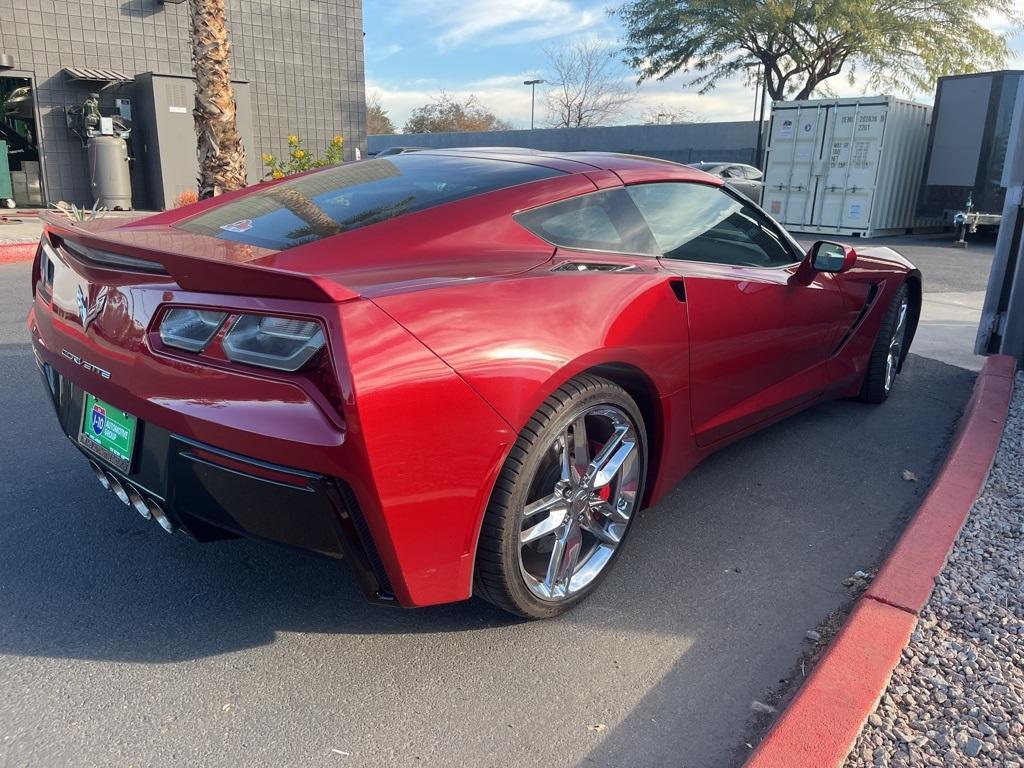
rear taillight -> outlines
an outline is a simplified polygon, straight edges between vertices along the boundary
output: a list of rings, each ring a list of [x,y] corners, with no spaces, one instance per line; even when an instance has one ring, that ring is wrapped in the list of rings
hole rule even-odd
[[[196,352],[203,350],[214,337],[228,315],[224,312],[208,311],[189,308],[174,308],[166,313],[160,325],[160,337],[162,342],[169,346],[189,351]]]
[[[245,314],[233,316],[226,312],[177,307],[169,309],[163,316],[159,326],[160,341],[166,346],[193,352],[203,352],[226,326],[218,343],[224,356],[231,361],[289,372],[296,371],[307,363],[326,344],[323,330],[319,321],[301,318]]]
[[[324,336],[320,325],[317,321],[271,316],[241,315],[223,339],[223,349],[228,358],[234,361],[285,371],[295,371],[307,363],[324,345]]]
[[[34,283],[41,281],[44,286],[52,289],[55,269],[55,263],[59,257],[44,237],[40,244],[37,273],[34,277]]]

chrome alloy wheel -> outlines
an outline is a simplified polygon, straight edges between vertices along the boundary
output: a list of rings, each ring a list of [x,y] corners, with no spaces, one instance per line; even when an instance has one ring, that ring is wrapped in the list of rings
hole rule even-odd
[[[895,325],[890,342],[886,362],[884,386],[886,393],[891,391],[900,362],[906,331],[908,307],[908,301],[905,295],[899,307]]]
[[[632,515],[638,505],[644,462],[636,425],[625,411],[614,405],[600,404],[571,416],[559,430],[548,449],[546,461],[539,467],[522,514],[519,554],[520,569],[526,585],[535,596],[549,602],[564,601],[585,589],[607,566],[624,535]]]

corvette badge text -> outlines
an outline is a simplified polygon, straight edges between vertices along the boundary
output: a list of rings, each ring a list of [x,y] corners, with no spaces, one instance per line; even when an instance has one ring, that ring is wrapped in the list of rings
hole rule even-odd
[[[110,372],[95,365],[70,352],[66,348],[61,350],[61,355],[65,358],[80,366],[86,370],[96,374],[105,379],[111,379]]]

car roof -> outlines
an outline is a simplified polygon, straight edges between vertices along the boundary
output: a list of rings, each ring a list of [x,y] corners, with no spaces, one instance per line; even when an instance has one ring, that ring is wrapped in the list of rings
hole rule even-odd
[[[526,162],[566,172],[590,172],[596,170],[609,171],[631,181],[638,181],[648,177],[654,178],[662,175],[668,178],[706,182],[713,178],[698,169],[663,159],[625,153],[594,151],[558,152],[516,147],[480,147],[436,148],[424,148],[420,154],[455,155],[487,159]]]

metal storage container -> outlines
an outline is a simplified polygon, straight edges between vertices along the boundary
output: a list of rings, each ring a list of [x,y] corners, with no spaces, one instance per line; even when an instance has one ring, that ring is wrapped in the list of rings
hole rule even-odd
[[[957,212],[966,211],[969,198],[973,212],[997,217],[1001,214],[1006,192],[1002,177],[1014,108],[1024,79],[1024,71],[1016,70],[939,77],[936,93],[934,117],[929,135],[924,176],[918,207],[919,214],[951,220]]]
[[[773,103],[766,159],[762,206],[781,223],[798,231],[866,237],[907,232],[912,229],[939,225],[939,221],[919,218],[915,212],[926,150],[931,107],[886,96],[783,102]]]

